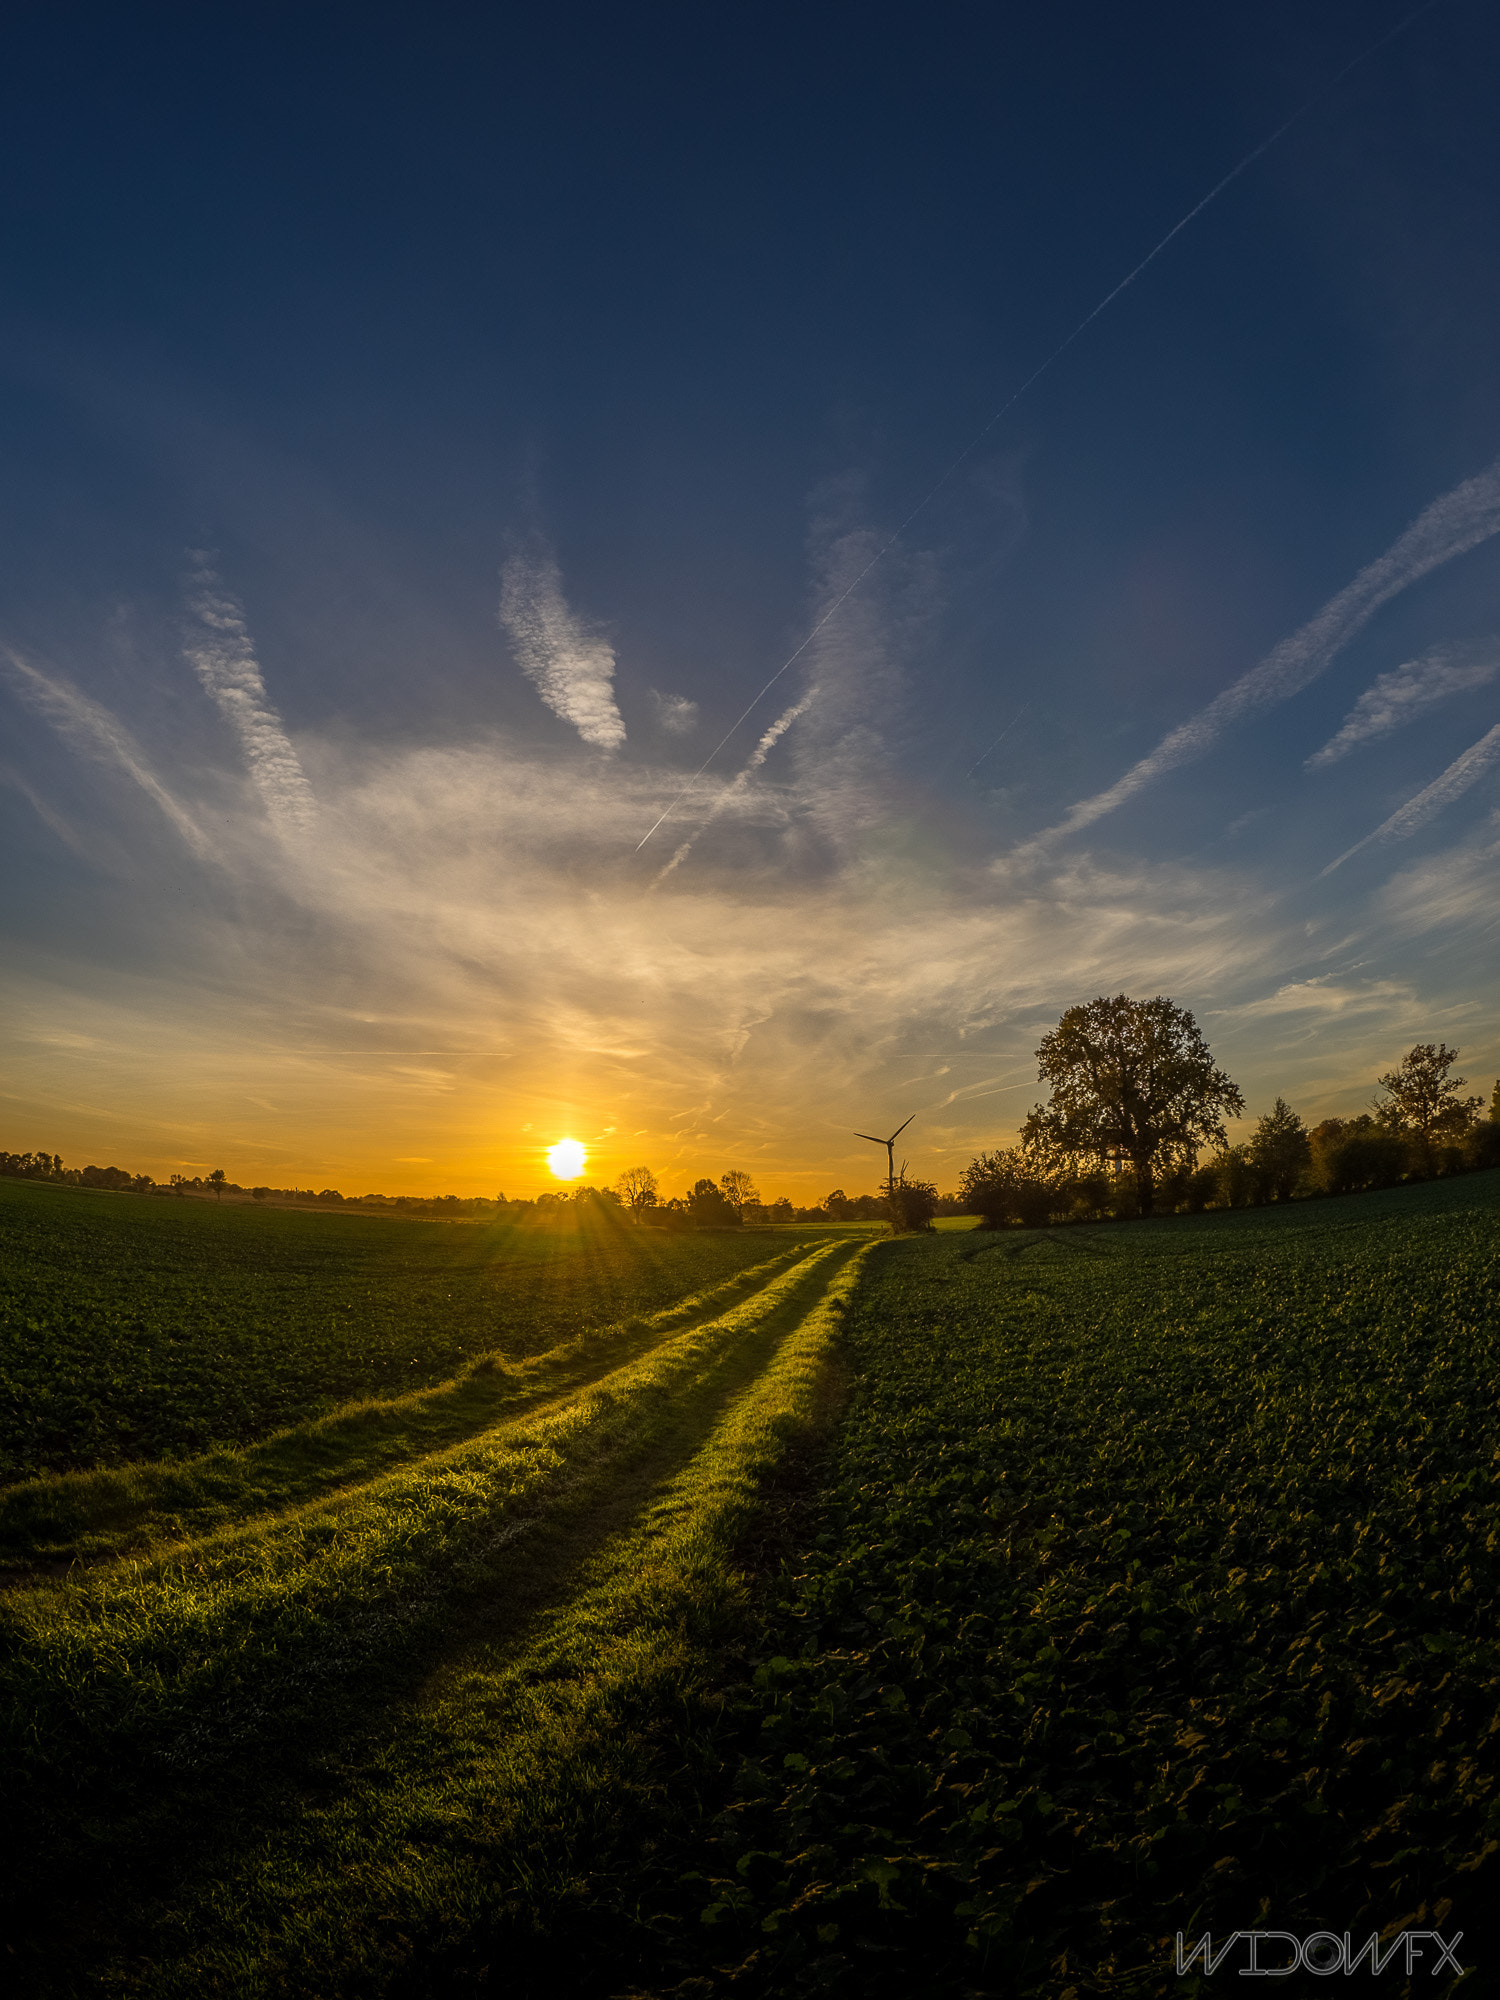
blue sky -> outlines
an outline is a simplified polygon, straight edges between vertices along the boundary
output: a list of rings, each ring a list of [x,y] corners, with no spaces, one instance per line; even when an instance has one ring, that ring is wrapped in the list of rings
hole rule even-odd
[[[874,1178],[848,1131],[916,1110],[911,1161],[947,1186],[976,1147],[1009,1138],[1036,1091],[1030,1050],[1063,1006],[1105,990],[1164,991],[1193,1009],[1256,1112],[1281,1090],[1310,1116],[1354,1108],[1413,1040],[1446,1038],[1484,1091],[1500,1062],[1492,1002],[1500,793],[1500,284],[1495,20],[1471,0],[1441,0],[1332,85],[1404,12],[1357,5],[756,10],[33,9],[14,33],[4,86],[0,341],[0,823],[5,849],[5,1144],[345,1187],[538,1185],[541,1148],[567,1130],[591,1144],[601,1176],[642,1157],[674,1180],[735,1164],[797,1194]],[[1223,176],[1299,109],[1302,113],[992,425],[1017,388]],[[814,626],[838,607],[642,848],[638,843]]]

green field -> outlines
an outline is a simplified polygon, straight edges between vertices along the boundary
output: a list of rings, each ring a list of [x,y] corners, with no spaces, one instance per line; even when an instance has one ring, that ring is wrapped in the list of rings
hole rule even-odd
[[[585,1206],[536,1223],[478,1225],[151,1199],[0,1180],[0,1482],[40,1471],[197,1452],[215,1443],[243,1443],[361,1397],[394,1395],[436,1383],[488,1352],[526,1356],[633,1314],[648,1314],[769,1255],[762,1233],[724,1231],[678,1236],[632,1229],[603,1210]]]
[[[1196,1988],[1170,1970],[1174,1932],[1464,1929],[1469,1991],[1485,1990],[1486,1910],[1500,1901],[1500,1174],[1289,1208],[1047,1232],[575,1240],[531,1259],[481,1229],[157,1207],[0,1189],[31,1309],[27,1377],[71,1391],[94,1297],[122,1316],[137,1285],[189,1330],[194,1295],[291,1383],[311,1299],[409,1292],[428,1337],[421,1388],[393,1370],[329,1413],[318,1361],[302,1376],[300,1421],[234,1449],[213,1402],[212,1449],[24,1481],[0,1494],[11,1823],[26,1826],[6,1934],[23,1991],[47,1994],[884,1996],[1151,1994]],[[438,1310],[445,1268],[468,1314],[461,1345]],[[471,1335],[484,1310],[504,1315],[505,1340]],[[568,1264],[587,1310],[567,1320]]]

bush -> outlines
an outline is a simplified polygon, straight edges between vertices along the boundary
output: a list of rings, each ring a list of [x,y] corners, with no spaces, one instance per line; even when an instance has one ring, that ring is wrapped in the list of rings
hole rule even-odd
[[[909,1179],[904,1174],[890,1192],[886,1202],[892,1228],[898,1233],[905,1233],[930,1230],[939,1200],[936,1185],[925,1181]]]
[[[1055,1212],[1067,1210],[1067,1198],[1053,1174],[1044,1167],[1039,1156],[1017,1147],[978,1155],[961,1176],[959,1191],[970,1212],[979,1213],[984,1228],[1010,1226],[1039,1227],[1047,1224]]]

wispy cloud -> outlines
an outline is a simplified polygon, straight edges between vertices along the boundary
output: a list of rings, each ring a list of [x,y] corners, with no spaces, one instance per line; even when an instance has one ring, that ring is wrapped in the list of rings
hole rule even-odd
[[[198,557],[187,602],[197,624],[183,648],[204,687],[239,736],[250,776],[275,826],[282,832],[300,832],[315,822],[316,810],[313,793],[279,716],[269,699],[240,602],[226,591],[205,557]]]
[[[1339,760],[1364,743],[1394,733],[1446,698],[1487,685],[1500,671],[1500,641],[1492,639],[1477,645],[1439,647],[1378,677],[1360,697],[1337,733],[1305,762],[1309,771],[1323,768]]]
[[[553,712],[576,729],[584,741],[609,752],[625,742],[625,728],[613,695],[614,651],[607,639],[587,626],[567,605],[557,562],[545,546],[536,541],[512,554],[503,566],[499,619],[512,644],[517,661]]]
[[[1439,814],[1446,806],[1464,794],[1500,760],[1500,724],[1496,725],[1449,766],[1440,777],[1410,800],[1380,826],[1321,870],[1320,879],[1327,876],[1368,845],[1407,839]]]
[[[1433,501],[1381,556],[1367,566],[1307,623],[1193,717],[1174,730],[1109,789],[1074,805],[1061,822],[1037,838],[1044,841],[1079,831],[1113,811],[1157,779],[1206,753],[1230,726],[1272,708],[1308,687],[1385,603],[1430,572],[1500,532],[1500,464],[1500,460]]]
[[[159,807],[194,853],[203,858],[209,853],[209,843],[193,819],[156,776],[129,730],[109,711],[58,676],[47,673],[7,647],[2,650],[13,686],[26,705],[49,722],[75,751],[96,761],[113,764],[128,775]]]
[[[700,704],[681,695],[661,693],[652,689],[652,698],[656,706],[658,725],[670,735],[686,735],[696,728]]]

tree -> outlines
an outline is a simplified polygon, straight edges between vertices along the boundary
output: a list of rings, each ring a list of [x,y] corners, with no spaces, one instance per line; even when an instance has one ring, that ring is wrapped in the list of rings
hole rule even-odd
[[[1073,1158],[1127,1161],[1134,1176],[1141,1214],[1151,1214],[1158,1175],[1175,1165],[1194,1166],[1200,1146],[1226,1141],[1222,1114],[1243,1112],[1244,1096],[1223,1071],[1217,1068],[1191,1013],[1163,997],[1137,1002],[1122,994],[1069,1008],[1036,1052],[1041,1078],[1053,1086],[1050,1105],[1033,1107],[1021,1136],[1026,1150],[1039,1145]]]
[[[1467,1135],[1484,1103],[1483,1097],[1460,1097],[1466,1079],[1448,1075],[1460,1053],[1441,1043],[1415,1045],[1396,1068],[1379,1078],[1380,1087],[1388,1094],[1384,1102],[1377,1100],[1376,1111],[1382,1122],[1413,1134],[1421,1150],[1423,1165],[1431,1168],[1433,1140],[1442,1137],[1460,1141]]]
[[[208,1177],[208,1183],[214,1190],[218,1201],[222,1201],[222,1194],[226,1181],[225,1171],[221,1168],[215,1168]]]
[[[908,1176],[903,1172],[888,1191],[885,1204],[893,1230],[898,1234],[930,1230],[938,1202],[938,1191],[935,1184]]]
[[[967,1212],[980,1214],[983,1227],[994,1228],[1015,1224],[1031,1228],[1045,1226],[1059,1202],[1052,1177],[1038,1155],[1017,1147],[979,1154],[962,1173],[958,1191]]]
[[[688,1202],[695,1224],[699,1227],[734,1227],[740,1225],[740,1213],[726,1198],[712,1180],[700,1178],[689,1192]]]
[[[659,1196],[659,1182],[650,1167],[643,1165],[624,1170],[614,1183],[614,1189],[622,1203],[639,1223],[644,1210],[656,1206]]]
[[[1289,1200],[1300,1175],[1310,1164],[1312,1155],[1308,1132],[1299,1115],[1278,1095],[1271,1112],[1261,1116],[1247,1150],[1250,1166],[1259,1184],[1258,1191],[1262,1199],[1283,1202]]]
[[[727,1171],[720,1178],[719,1186],[724,1196],[737,1211],[743,1211],[747,1206],[760,1204],[760,1196],[749,1173],[736,1169]]]

